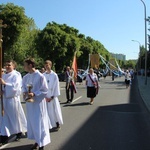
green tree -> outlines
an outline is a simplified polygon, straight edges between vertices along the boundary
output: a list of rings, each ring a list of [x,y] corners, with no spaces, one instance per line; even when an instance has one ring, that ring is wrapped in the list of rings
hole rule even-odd
[[[35,38],[38,32],[38,30],[37,30],[33,19],[32,18],[28,18],[25,14],[24,9],[23,7],[16,6],[12,3],[7,3],[6,5],[2,4],[1,6],[0,4],[1,18],[7,25],[7,27],[3,32],[4,37],[3,38],[3,50],[5,55],[3,55],[3,58],[6,59],[14,59],[18,63],[22,63],[23,60],[29,56],[33,56],[36,55],[35,44]]]

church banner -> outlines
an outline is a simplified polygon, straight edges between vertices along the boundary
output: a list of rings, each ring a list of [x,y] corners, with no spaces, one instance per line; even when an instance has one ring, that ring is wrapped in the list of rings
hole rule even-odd
[[[116,65],[115,59],[111,59],[109,60],[110,66],[111,71],[112,70],[116,70],[117,69],[115,65]]]
[[[100,59],[98,54],[90,54],[90,60],[92,69],[93,68],[98,69],[100,64]]]

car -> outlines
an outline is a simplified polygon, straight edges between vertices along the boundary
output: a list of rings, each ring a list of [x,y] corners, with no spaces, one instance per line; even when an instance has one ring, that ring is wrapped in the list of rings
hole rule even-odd
[[[60,81],[65,81],[65,73],[57,73],[59,80]]]

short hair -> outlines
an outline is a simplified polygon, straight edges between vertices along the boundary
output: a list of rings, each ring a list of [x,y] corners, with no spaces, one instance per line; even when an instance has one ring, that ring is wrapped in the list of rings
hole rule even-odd
[[[6,59],[5,64],[8,63],[12,63],[15,68],[16,68],[16,62],[13,60],[7,60]]]
[[[52,67],[52,61],[48,60],[46,60],[44,64],[50,64]]]
[[[27,63],[29,66],[31,64],[34,69],[36,64],[35,65],[35,61],[34,58],[28,58],[26,59],[25,59],[24,63]]]

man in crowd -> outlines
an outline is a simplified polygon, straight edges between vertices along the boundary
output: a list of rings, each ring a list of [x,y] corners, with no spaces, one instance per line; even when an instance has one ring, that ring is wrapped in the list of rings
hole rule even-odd
[[[74,73],[73,69],[70,69],[69,65],[68,67],[67,65],[65,74],[66,86],[66,93],[67,103],[70,102],[72,102],[74,97],[74,92],[75,88],[74,81]]]

